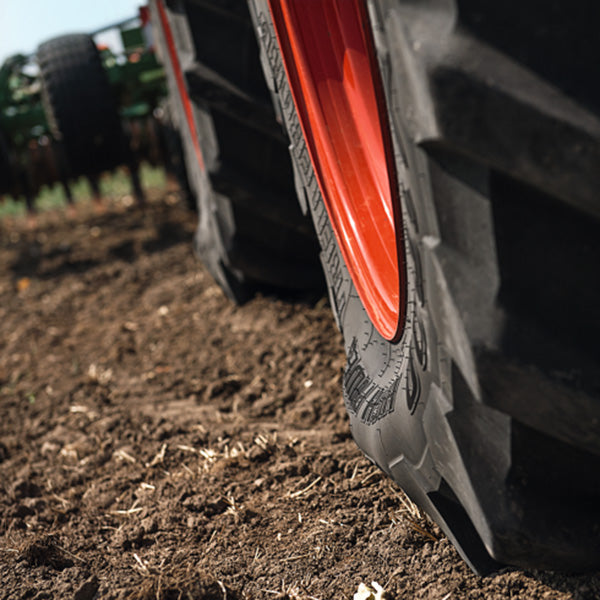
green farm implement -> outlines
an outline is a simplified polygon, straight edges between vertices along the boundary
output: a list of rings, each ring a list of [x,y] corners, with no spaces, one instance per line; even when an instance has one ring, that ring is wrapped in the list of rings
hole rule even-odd
[[[67,199],[71,200],[68,182],[83,176],[88,179],[95,194],[99,194],[98,181],[100,174],[125,164],[131,173],[135,195],[141,200],[142,193],[137,172],[141,160],[156,164],[165,162],[165,137],[159,117],[163,114],[159,107],[166,90],[163,68],[158,64],[151,46],[147,12],[141,8],[140,15],[87,34],[71,34],[52,39],[40,45],[35,55],[16,55],[6,60],[0,69],[0,195],[25,196],[29,210],[33,210],[34,198],[42,186],[61,182],[65,188]],[[110,45],[102,43],[105,38],[113,40]]]

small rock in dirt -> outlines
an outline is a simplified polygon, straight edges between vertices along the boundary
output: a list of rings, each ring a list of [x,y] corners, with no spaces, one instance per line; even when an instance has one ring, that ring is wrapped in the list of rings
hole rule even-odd
[[[208,502],[203,506],[203,511],[206,516],[211,517],[225,512],[229,506],[223,499],[219,499],[219,500]]]
[[[324,476],[328,476],[332,474],[337,471],[338,467],[338,462],[329,455],[321,455],[313,462],[312,467],[313,472],[319,475]]]
[[[175,425],[168,423],[159,426],[156,430],[154,434],[155,438],[159,441],[163,441],[172,437],[178,433],[178,429]]]
[[[155,533],[158,529],[158,525],[157,521],[155,517],[147,517],[141,520],[141,526],[146,534],[151,534]]]
[[[299,475],[303,476],[307,474],[309,470],[304,462],[293,461],[288,461],[287,462],[283,462],[274,465],[269,470],[271,474],[277,481],[281,481]]]
[[[101,491],[91,485],[82,496],[82,502],[86,504],[94,505],[101,509],[105,509],[111,506],[115,501],[115,494],[114,490]]]
[[[93,575],[92,577],[82,584],[82,586],[76,591],[74,596],[74,600],[93,600],[99,587],[98,579]]]
[[[250,461],[257,462],[262,462],[267,461],[271,453],[266,449],[256,445],[249,449],[247,456]]]
[[[60,445],[54,442],[49,441],[45,441],[42,446],[40,452],[44,456],[54,456],[58,454],[61,449]]]
[[[188,510],[195,512],[203,511],[204,503],[204,498],[198,495],[194,496],[190,496],[185,492],[179,500],[182,506]]]
[[[137,527],[133,530],[118,529],[113,536],[113,541],[114,545],[123,549],[123,550],[127,550],[133,547],[139,547],[143,545],[144,541],[144,531],[143,527]]]
[[[186,521],[186,524],[189,529],[197,530],[201,527],[203,522],[202,518],[196,515],[189,515]]]
[[[112,537],[112,542],[114,546],[121,548],[125,550],[129,549],[131,547],[131,543],[128,536],[127,532],[119,528]]]

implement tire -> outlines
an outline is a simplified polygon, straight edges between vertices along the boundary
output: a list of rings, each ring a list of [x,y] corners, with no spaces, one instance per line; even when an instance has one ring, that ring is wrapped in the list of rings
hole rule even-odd
[[[11,192],[13,185],[13,170],[11,166],[11,163],[8,144],[6,142],[4,137],[0,131],[0,194],[6,194]]]
[[[53,136],[63,144],[71,176],[89,175],[94,176],[106,170],[112,169],[125,161],[127,154],[125,138],[117,108],[107,74],[103,68],[99,52],[92,37],[86,34],[73,34],[55,38],[40,45],[37,54],[42,85],[42,96],[44,108]]]

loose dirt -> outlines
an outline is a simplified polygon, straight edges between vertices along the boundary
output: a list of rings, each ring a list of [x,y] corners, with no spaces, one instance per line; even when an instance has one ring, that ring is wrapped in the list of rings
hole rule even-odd
[[[324,298],[313,303],[258,297],[240,308],[228,301],[193,256],[191,243],[196,219],[174,195],[156,191],[145,209],[128,205],[127,199],[114,199],[102,216],[83,205],[71,221],[59,213],[42,214],[35,232],[19,221],[0,222],[0,597],[10,599],[133,599],[137,600],[286,598],[351,599],[361,583],[379,582],[393,598],[468,598],[579,599],[600,597],[600,575],[573,576],[509,570],[488,578],[475,577],[447,540],[380,472],[362,457],[350,436],[339,389],[344,362],[341,341]]]

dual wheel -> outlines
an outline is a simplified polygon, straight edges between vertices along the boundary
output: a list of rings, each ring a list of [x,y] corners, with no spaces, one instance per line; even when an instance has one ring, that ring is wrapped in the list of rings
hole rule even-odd
[[[241,301],[260,285],[305,289],[316,283],[316,239],[333,311],[343,335],[348,360],[342,384],[353,435],[361,449],[436,520],[474,570],[486,573],[502,563],[541,568],[580,569],[600,566],[600,538],[597,534],[600,500],[600,446],[597,354],[591,349],[589,331],[548,322],[547,316],[574,309],[593,322],[599,286],[589,284],[599,259],[597,225],[563,204],[498,172],[484,160],[472,160],[442,143],[420,143],[413,120],[432,100],[422,88],[415,90],[410,60],[415,47],[403,24],[402,3],[342,1],[312,3],[288,0],[236,2],[154,2],[152,7],[190,176],[199,206],[198,252],[229,296]],[[541,259],[540,247],[560,265],[573,255],[575,243],[581,251],[577,272],[568,276],[585,297],[569,295],[549,280],[547,267],[523,263],[515,249]],[[561,364],[578,371],[570,380],[556,373]],[[528,345],[531,339],[546,340],[543,352]],[[524,227],[533,218],[543,226]],[[534,296],[519,297],[521,287]]]

